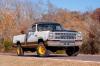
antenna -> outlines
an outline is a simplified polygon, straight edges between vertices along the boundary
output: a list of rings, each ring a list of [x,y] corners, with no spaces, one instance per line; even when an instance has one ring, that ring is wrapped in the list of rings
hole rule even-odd
[[[49,21],[49,5],[50,1],[48,0],[47,1],[47,21]]]

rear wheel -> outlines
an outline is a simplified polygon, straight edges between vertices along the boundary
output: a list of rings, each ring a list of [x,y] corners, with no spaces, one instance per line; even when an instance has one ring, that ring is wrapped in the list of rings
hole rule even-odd
[[[66,51],[66,54],[69,56],[77,56],[79,53],[79,47],[77,46],[73,47],[68,47]]]
[[[47,56],[47,51],[43,43],[44,42],[40,42],[37,48],[37,53],[39,57],[43,57]]]
[[[16,51],[18,56],[23,56],[24,54],[24,52],[21,46],[22,45],[17,45]]]

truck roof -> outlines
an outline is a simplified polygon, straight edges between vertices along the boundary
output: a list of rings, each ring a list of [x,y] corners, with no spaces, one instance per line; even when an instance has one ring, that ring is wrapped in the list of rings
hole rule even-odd
[[[58,24],[60,23],[52,22],[38,22],[36,23],[34,24]]]
[[[32,25],[39,24],[51,24],[60,25],[60,23],[54,22],[37,22]],[[76,32],[78,31],[70,30],[64,30],[62,31],[72,32]]]

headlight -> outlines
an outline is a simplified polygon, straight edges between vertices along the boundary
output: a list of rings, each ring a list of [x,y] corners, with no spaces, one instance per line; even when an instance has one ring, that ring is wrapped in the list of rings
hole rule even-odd
[[[81,32],[78,32],[77,37],[81,37],[82,33],[81,35]]]
[[[80,32],[78,32],[76,38],[78,40],[82,40],[82,33]]]
[[[49,36],[50,39],[53,39],[53,33],[50,33]]]

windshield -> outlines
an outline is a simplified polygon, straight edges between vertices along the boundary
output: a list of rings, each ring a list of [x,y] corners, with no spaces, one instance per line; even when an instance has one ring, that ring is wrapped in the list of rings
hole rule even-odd
[[[52,31],[63,30],[60,24],[38,24],[38,31],[48,31],[46,30]]]

